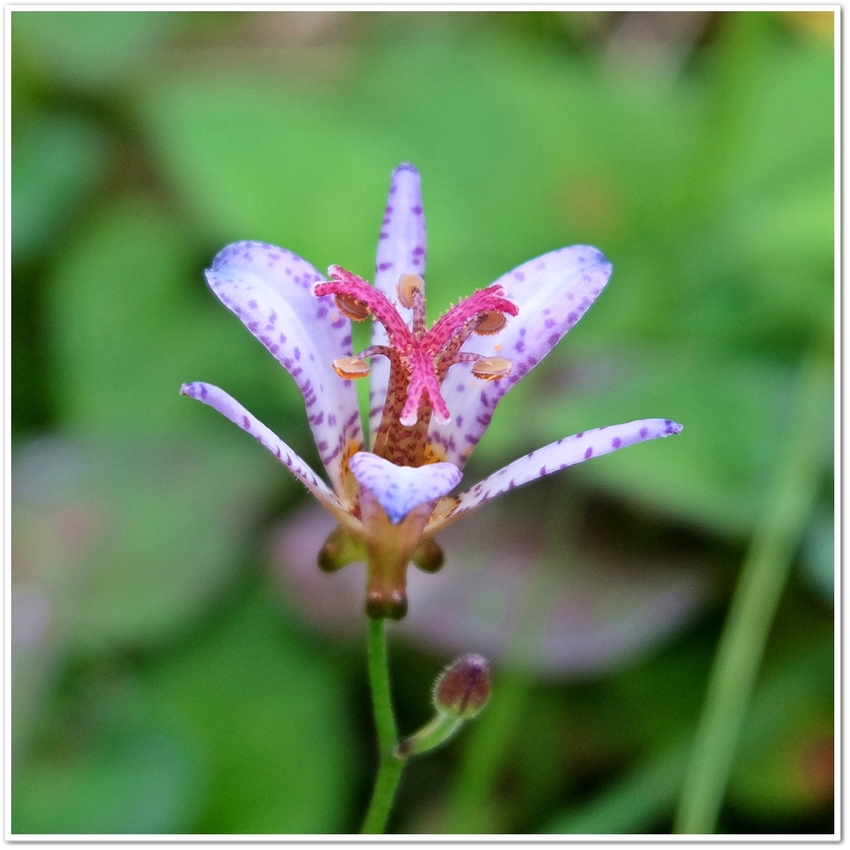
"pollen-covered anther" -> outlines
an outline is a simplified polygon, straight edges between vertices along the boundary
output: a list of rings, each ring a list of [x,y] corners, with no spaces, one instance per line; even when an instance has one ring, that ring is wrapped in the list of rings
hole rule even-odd
[[[370,374],[371,370],[369,365],[362,358],[354,356],[346,356],[332,361],[332,365],[337,375],[345,379],[356,379],[366,377]]]
[[[494,380],[506,376],[510,371],[512,366],[511,361],[503,357],[495,357],[491,358],[483,358],[474,363],[471,371],[474,376],[483,380]]]
[[[417,292],[422,294],[424,287],[424,283],[423,279],[420,275],[411,273],[405,273],[400,276],[397,288],[398,299],[403,306],[409,309],[414,307],[414,297]]]
[[[483,314],[479,323],[475,328],[474,332],[479,335],[488,335],[496,333],[504,327],[507,322],[507,318],[502,312],[496,311],[490,311]]]
[[[343,314],[355,321],[362,321],[372,315],[372,311],[366,303],[345,293],[337,293],[334,297],[337,306]]]

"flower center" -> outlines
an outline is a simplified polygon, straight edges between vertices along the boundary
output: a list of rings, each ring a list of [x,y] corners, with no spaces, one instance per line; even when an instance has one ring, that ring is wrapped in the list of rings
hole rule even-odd
[[[388,344],[370,346],[355,356],[336,359],[333,364],[336,373],[347,379],[362,378],[370,373],[365,359],[380,355],[390,360],[390,374],[382,431],[389,416],[407,428],[427,423],[432,412],[438,423],[450,421],[450,412],[441,393],[441,385],[450,367],[461,362],[472,363],[472,374],[484,380],[501,378],[509,373],[512,364],[504,357],[488,357],[459,350],[471,333],[490,334],[498,332],[505,324],[508,316],[517,316],[518,306],[504,296],[503,287],[495,285],[477,291],[442,315],[430,329],[426,327],[424,282],[418,274],[401,274],[397,290],[399,302],[414,313],[410,327],[383,292],[338,266],[330,266],[329,271],[332,280],[315,285],[314,291],[317,296],[333,295],[340,312],[359,322],[371,316],[382,324],[387,332]]]

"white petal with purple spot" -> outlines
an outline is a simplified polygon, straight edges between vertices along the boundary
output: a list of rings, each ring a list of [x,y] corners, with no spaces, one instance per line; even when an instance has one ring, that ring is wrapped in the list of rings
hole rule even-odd
[[[321,458],[336,489],[340,490],[342,457],[352,440],[359,448],[363,441],[355,387],[351,381],[341,380],[333,370],[332,361],[352,354],[350,321],[337,308],[332,296],[318,297],[312,291],[313,284],[325,278],[308,263],[289,251],[262,242],[239,242],[225,247],[216,257],[206,275],[209,285],[220,300],[237,315],[249,330],[292,375],[303,395],[309,421]]]
[[[448,463],[438,463],[415,467],[404,467],[398,466],[370,452],[359,452],[350,459],[350,467],[361,487],[370,490],[384,509],[391,522],[397,526],[411,510],[423,504],[434,502],[451,491],[459,482],[462,476],[460,470]]]
[[[320,502],[327,509],[342,522],[349,522],[349,513],[344,509],[335,493],[321,480],[301,457],[266,426],[255,417],[242,405],[218,387],[204,382],[193,382],[182,385],[180,392],[210,406],[251,435],[295,475]]]
[[[412,320],[412,310],[402,305],[397,297],[397,285],[401,274],[414,273],[424,277],[426,256],[426,230],[419,171],[413,166],[405,163],[394,169],[378,245],[374,285],[390,299],[410,327]],[[380,425],[381,415],[386,397],[389,374],[389,363],[384,357],[376,357],[372,362],[370,381],[370,432],[374,435]],[[383,345],[387,343],[386,331],[379,322],[373,322],[372,345]]]
[[[450,524],[462,514],[477,507],[498,495],[541,477],[601,455],[638,443],[679,433],[682,429],[681,425],[666,419],[646,419],[613,426],[605,426],[567,437],[534,451],[502,468],[460,495],[456,506],[450,515],[434,524],[435,531]]]
[[[452,366],[443,382],[442,393],[451,414],[451,422],[442,425],[433,420],[429,432],[429,440],[443,449],[446,460],[462,468],[489,424],[498,401],[518,381],[534,368],[578,321],[607,284],[612,268],[602,253],[590,246],[571,246],[554,251],[525,263],[494,282],[504,287],[506,297],[519,306],[519,315],[509,319],[502,330],[487,336],[471,335],[460,351],[477,353],[489,358],[506,358],[511,361],[511,371],[506,377],[486,382],[472,376],[470,364]]]

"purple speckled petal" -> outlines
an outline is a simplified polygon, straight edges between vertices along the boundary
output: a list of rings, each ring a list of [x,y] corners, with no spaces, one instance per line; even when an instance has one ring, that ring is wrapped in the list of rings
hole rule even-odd
[[[342,462],[347,453],[362,447],[363,438],[354,382],[340,379],[331,366],[334,359],[352,354],[350,320],[339,312],[332,296],[317,297],[312,291],[313,283],[326,279],[308,263],[293,253],[266,243],[247,241],[231,244],[220,251],[206,275],[209,285],[218,297],[294,378],[304,397],[308,417],[321,458],[336,490],[341,493]]]
[[[462,474],[458,468],[448,463],[438,463],[415,467],[398,466],[370,452],[359,452],[350,459],[350,468],[362,488],[370,490],[384,509],[393,524],[398,525],[410,511],[423,504],[433,502],[450,492],[461,480]]]
[[[460,351],[479,353],[487,358],[508,358],[513,366],[506,377],[487,383],[472,376],[468,363],[451,366],[442,387],[442,393],[451,414],[451,422],[442,425],[432,420],[428,441],[442,449],[446,460],[462,468],[489,424],[498,401],[518,381],[534,368],[578,321],[606,285],[611,273],[611,265],[597,249],[589,246],[571,246],[554,251],[526,263],[499,278],[496,283],[504,287],[506,296],[520,307],[518,317],[509,318],[503,330],[487,336],[471,335]]]
[[[534,451],[502,468],[460,495],[452,512],[429,527],[429,533],[433,533],[450,524],[464,513],[503,493],[548,474],[634,444],[679,433],[682,429],[681,425],[666,419],[646,419],[613,426],[605,426],[567,437]]]
[[[181,385],[181,393],[209,405],[255,438],[295,475],[319,501],[326,508],[342,523],[350,524],[352,518],[341,504],[337,496],[313,471],[307,463],[265,425],[248,412],[246,408],[218,387],[204,382],[193,382]]]
[[[412,310],[400,304],[397,295],[397,285],[401,274],[414,273],[424,277],[426,256],[426,230],[419,171],[413,166],[404,162],[393,171],[386,209],[381,229],[377,252],[374,286],[382,291],[397,308],[409,327],[412,322]],[[386,396],[389,373],[389,363],[384,357],[373,358],[370,380],[370,431],[373,436],[377,433]],[[379,322],[373,322],[372,345],[383,345],[387,343],[386,331]]]

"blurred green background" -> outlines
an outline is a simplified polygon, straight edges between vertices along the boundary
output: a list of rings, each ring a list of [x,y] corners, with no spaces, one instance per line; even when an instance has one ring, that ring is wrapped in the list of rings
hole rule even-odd
[[[206,288],[202,273],[221,246],[238,239],[263,239],[292,249],[321,270],[336,262],[370,279],[390,171],[403,160],[420,168],[429,227],[428,310],[435,317],[457,298],[539,253],[582,241],[600,247],[615,266],[612,282],[586,317],[539,368],[506,397],[465,475],[470,482],[539,445],[586,428],[658,415],[685,423],[682,435],[601,458],[514,493],[479,513],[512,520],[513,554],[459,523],[430,603],[411,592],[411,621],[393,638],[392,662],[400,724],[408,732],[427,718],[430,681],[455,654],[492,648],[496,696],[484,716],[441,752],[409,766],[391,825],[393,832],[646,833],[670,831],[686,752],[738,570],[774,485],[805,358],[833,359],[834,19],[831,12],[478,12],[14,12],[12,18],[12,547],[12,830],[16,833],[329,833],[358,831],[376,766],[362,640],[360,567],[319,579],[310,543],[287,556],[275,541],[302,540],[307,494],[252,440],[215,413],[177,394],[182,381],[205,380],[223,386],[313,463],[317,463],[300,397],[288,377]],[[817,492],[769,640],[717,828],[730,833],[831,833],[833,829],[833,494],[832,391],[823,393],[813,485]],[[533,629],[545,601],[553,609],[539,641]]]

